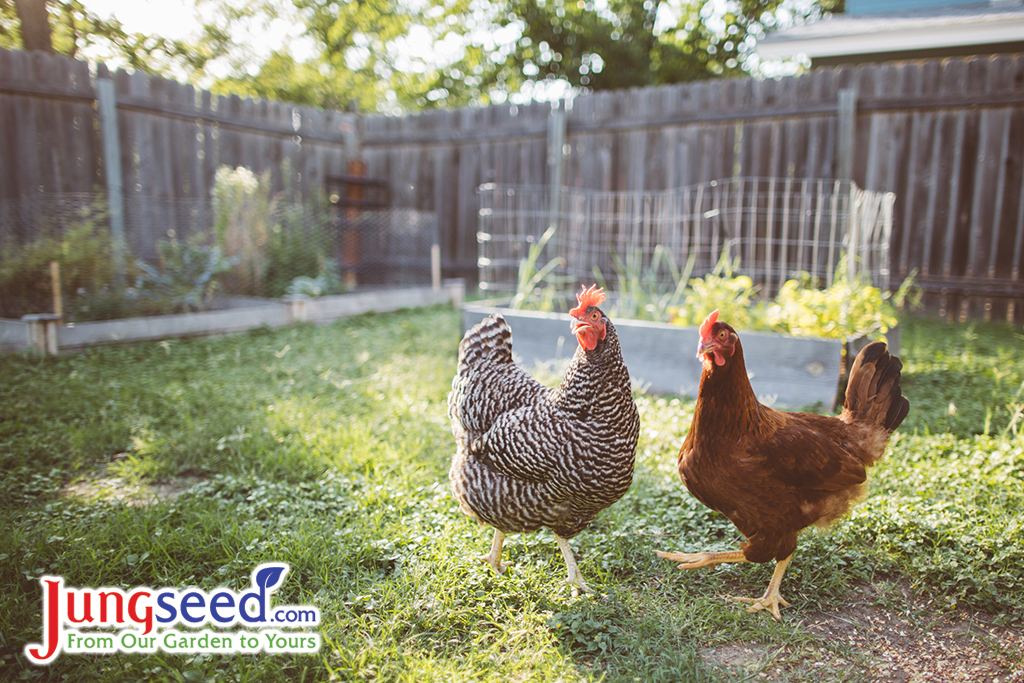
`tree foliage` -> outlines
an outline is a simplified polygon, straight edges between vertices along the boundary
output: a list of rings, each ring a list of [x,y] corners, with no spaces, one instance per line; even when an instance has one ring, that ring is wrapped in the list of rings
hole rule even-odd
[[[129,32],[116,17],[105,19],[88,9],[82,0],[51,1],[44,3],[39,0],[32,0],[38,7],[45,6],[51,38],[52,51],[73,58],[79,57],[82,50],[94,46],[100,46],[104,55],[123,61],[128,67],[153,73],[165,74],[174,69],[187,75],[200,73],[209,61],[224,54],[231,37],[213,25],[203,26],[198,36],[192,40],[173,40],[158,36]],[[9,49],[33,49],[33,45],[23,33],[22,26],[12,0],[0,0],[0,46]]]
[[[757,39],[783,22],[807,17],[825,11],[842,11],[842,0],[822,0],[799,9],[791,0],[728,0],[724,2],[703,2],[696,0],[505,0],[506,25],[521,25],[521,35],[516,50],[509,56],[509,67],[537,79],[564,79],[574,87],[601,90],[673,83],[744,74],[752,68],[749,59]]]
[[[629,88],[744,75],[757,69],[757,60],[752,58],[757,39],[775,28],[830,12],[842,12],[845,0],[724,0],[720,2],[689,0],[505,0],[493,3],[467,2],[446,7],[449,35],[457,35],[465,46],[461,56],[441,65],[421,84],[424,92],[412,101],[415,108],[501,101],[515,93],[536,92],[545,82],[561,82],[577,91]]]
[[[752,56],[757,39],[778,26],[829,11],[842,11],[844,0],[494,0],[196,0],[197,7],[207,11],[202,29],[187,41],[127,32],[116,18],[103,19],[87,9],[88,0],[50,0],[48,7],[55,51],[72,56],[85,46],[100,45],[133,68],[158,73],[169,73],[212,84],[215,92],[258,96],[329,108],[357,108],[361,110],[409,110],[502,102],[512,97],[527,98],[551,82],[578,90],[618,89],[742,75],[757,68]],[[20,48],[21,35],[13,0],[0,0],[0,46]],[[296,43],[285,40],[271,50],[260,50],[258,35],[276,22],[302,27]],[[20,3],[42,4],[44,0],[16,0]]]

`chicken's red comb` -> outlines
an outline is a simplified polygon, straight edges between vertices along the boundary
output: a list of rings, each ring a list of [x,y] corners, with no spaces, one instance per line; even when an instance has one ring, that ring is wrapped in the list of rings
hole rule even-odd
[[[578,301],[578,306],[569,311],[569,315],[575,315],[584,312],[588,306],[592,305],[597,306],[605,301],[605,296],[602,288],[598,288],[596,284],[588,289],[582,284],[582,292],[575,295]]]
[[[717,321],[719,312],[717,309],[708,315],[704,322],[699,326],[699,334],[701,339],[702,339],[709,335],[712,327]]]

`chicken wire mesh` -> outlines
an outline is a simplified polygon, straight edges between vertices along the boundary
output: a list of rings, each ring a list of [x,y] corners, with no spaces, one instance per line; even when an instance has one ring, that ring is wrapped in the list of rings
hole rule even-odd
[[[483,185],[479,189],[479,273],[481,289],[489,296],[505,298],[516,294],[522,276],[548,266],[552,268],[546,280],[567,292],[597,277],[612,282],[628,262],[634,273],[649,268],[658,250],[671,256],[680,267],[692,262],[691,276],[698,277],[712,272],[724,254],[740,261],[736,273],[747,275],[770,297],[787,281],[805,273],[830,286],[842,259],[850,276],[865,274],[872,284],[885,290],[889,285],[889,252],[894,194],[862,190],[849,180],[773,178],[732,178],[664,191],[608,192],[565,187]]]
[[[170,200],[126,198],[124,209],[124,242],[120,251],[111,234],[110,212],[104,195],[77,193],[0,200],[0,318],[52,312],[58,304],[66,322],[222,308],[238,297],[277,298],[290,293],[320,296],[358,289],[432,284],[432,250],[439,238],[436,214],[409,209],[333,207],[325,203],[266,202],[253,210],[219,211],[212,200]],[[59,263],[56,281],[49,264]],[[60,292],[61,304],[55,303],[54,292]]]

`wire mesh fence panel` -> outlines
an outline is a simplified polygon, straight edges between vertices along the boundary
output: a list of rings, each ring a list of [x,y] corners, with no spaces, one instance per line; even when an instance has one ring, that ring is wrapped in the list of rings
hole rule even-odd
[[[680,273],[687,265],[695,278],[712,272],[723,256],[739,261],[735,272],[749,276],[765,295],[774,295],[785,281],[806,274],[829,286],[841,264],[853,276],[864,273],[874,285],[886,289],[889,284],[889,252],[894,194],[864,191],[850,181],[780,178],[734,178],[665,191],[608,192],[562,187],[553,201],[550,187],[485,185],[480,188],[479,272],[481,289],[496,297],[514,296],[522,281],[550,266],[546,283],[567,292],[596,277],[609,282],[653,267],[658,253]]]
[[[346,208],[346,214],[334,220],[334,245],[339,255],[346,283],[353,285],[426,285],[432,282],[431,248],[438,243],[438,227],[436,214],[409,209],[390,209],[353,212]]]
[[[109,212],[104,194],[80,193],[0,200],[0,318],[18,318],[26,314],[60,311],[67,322],[183,312],[227,305],[239,297],[277,298],[289,293],[319,296],[342,293],[353,288],[423,285],[432,284],[432,248],[438,241],[436,214],[412,209],[333,209],[325,203],[297,203],[267,196],[254,203],[238,202],[225,207],[210,200],[125,200],[124,272],[116,272]],[[51,263],[58,263],[56,280]]]
[[[106,224],[107,207],[104,196],[91,193],[64,193],[60,194],[40,194],[20,199],[0,198],[0,244],[24,244],[43,237],[61,236],[68,226],[77,221],[91,219],[100,219]]]

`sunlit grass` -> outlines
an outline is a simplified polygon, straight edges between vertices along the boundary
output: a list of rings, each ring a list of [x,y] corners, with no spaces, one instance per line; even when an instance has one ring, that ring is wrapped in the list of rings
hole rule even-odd
[[[572,542],[582,571],[597,593],[572,599],[562,581],[565,569],[549,531],[510,538],[505,549],[513,571],[501,578],[474,559],[489,547],[491,531],[463,517],[447,488],[447,471],[454,444],[444,410],[459,338],[458,315],[445,307],[213,339],[165,342],[99,350],[55,359],[0,357],[0,677],[29,680],[111,681],[440,680],[738,680],[750,674],[716,667],[701,656],[708,647],[755,642],[764,654],[752,671],[783,658],[841,657],[851,662],[841,680],[870,680],[861,655],[845,644],[813,638],[803,627],[804,616],[858,599],[857,585],[879,584],[879,600],[896,601],[884,587],[895,581],[936,598],[937,609],[971,606],[1002,622],[1018,622],[1024,599],[1024,441],[1012,419],[1024,377],[1024,346],[1017,331],[997,325],[953,327],[911,320],[904,323],[904,386],[912,408],[888,459],[873,470],[869,498],[830,531],[804,534],[782,590],[791,603],[781,623],[747,613],[727,596],[760,594],[772,573],[770,565],[734,565],[684,573],[653,555],[653,549],[733,549],[741,538],[729,522],[696,502],[676,479],[675,457],[692,417],[689,399],[637,395],[642,425],[634,487]],[[71,586],[230,586],[241,590],[255,564],[273,559],[293,566],[279,600],[321,608],[324,646],[318,655],[200,655],[64,656],[48,669],[27,665],[21,648],[40,639],[40,574],[61,574]]]

